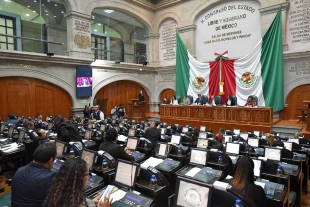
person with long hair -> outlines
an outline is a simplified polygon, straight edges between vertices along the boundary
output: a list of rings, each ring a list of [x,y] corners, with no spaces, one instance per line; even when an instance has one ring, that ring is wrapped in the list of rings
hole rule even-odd
[[[84,188],[85,188],[88,179],[89,173],[90,173],[86,163],[83,159],[77,158],[68,159],[60,168],[51,187],[50,186],[49,192],[43,204],[43,207],[66,207],[70,206],[79,207],[85,207],[83,206],[91,207],[95,206],[100,207],[110,207],[111,201],[108,196],[100,200],[102,194],[98,196],[92,200],[86,199],[85,192]]]
[[[219,130],[218,134],[216,134],[217,140],[218,142],[222,142],[223,137],[225,134],[225,128],[221,127]]]
[[[266,197],[264,189],[260,186],[255,184],[254,181],[255,180],[254,175],[254,164],[253,160],[249,158],[244,156],[240,156],[236,164],[235,171],[235,173],[231,182],[231,186],[236,189],[245,193],[248,197],[252,199],[255,204],[259,207],[263,207],[266,206]]]

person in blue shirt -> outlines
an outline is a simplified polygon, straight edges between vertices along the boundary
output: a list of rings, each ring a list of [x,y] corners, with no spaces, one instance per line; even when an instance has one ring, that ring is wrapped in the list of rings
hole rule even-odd
[[[17,116],[16,117],[13,113],[9,113],[8,116],[8,120],[2,124],[6,125],[13,124],[18,125],[19,123]]]
[[[201,94],[198,94],[198,98],[196,99],[194,103],[196,103],[198,105],[203,105],[204,104],[203,101]]]
[[[12,186],[11,205],[15,207],[41,207],[48,192],[48,191],[54,180],[56,173],[50,170],[53,166],[56,155],[56,147],[54,144],[46,143],[47,144],[42,144],[37,147],[33,155],[33,161],[27,165],[18,169],[14,176],[12,182]]]

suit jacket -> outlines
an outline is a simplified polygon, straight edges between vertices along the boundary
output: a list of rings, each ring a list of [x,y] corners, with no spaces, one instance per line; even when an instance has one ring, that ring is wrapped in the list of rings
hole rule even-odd
[[[127,154],[122,147],[121,148],[118,144],[108,141],[105,140],[104,142],[100,144],[99,149],[100,150],[106,151],[108,153],[116,160],[119,159],[121,159],[129,161],[133,161],[135,160],[133,156]]]
[[[201,98],[197,98],[194,103],[197,103],[199,105],[203,105],[204,103],[203,104],[203,99]]]
[[[236,106],[235,100],[233,99],[231,99],[231,103],[230,106]],[[228,99],[226,99],[226,105],[229,105],[227,103]]]
[[[143,101],[145,101],[145,98],[143,94],[139,93],[138,98],[140,102]]]

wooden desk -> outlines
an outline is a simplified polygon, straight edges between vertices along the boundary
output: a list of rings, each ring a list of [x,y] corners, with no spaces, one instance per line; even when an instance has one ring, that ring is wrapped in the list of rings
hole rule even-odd
[[[232,129],[236,128],[242,131],[246,131],[255,129],[266,132],[270,132],[273,121],[273,112],[272,108],[266,107],[251,108],[249,107],[235,107],[213,106],[201,106],[193,105],[189,106],[181,105],[160,105],[160,120],[167,123],[172,124],[178,123],[183,125],[190,124],[194,127],[199,127],[207,124],[207,128],[211,128],[215,133],[220,127],[224,127],[227,129]]]

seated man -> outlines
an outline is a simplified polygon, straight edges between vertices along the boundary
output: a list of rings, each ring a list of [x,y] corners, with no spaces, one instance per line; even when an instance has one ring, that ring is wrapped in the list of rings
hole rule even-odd
[[[116,129],[113,128],[107,129],[106,134],[105,141],[99,145],[99,150],[102,150],[110,154],[115,160],[120,159],[131,161],[133,161],[135,160],[133,156],[129,155],[130,153],[130,151],[128,147],[126,147],[123,149],[117,144],[116,144],[118,136]]]
[[[72,142],[70,141],[78,142],[82,142],[82,138],[79,133],[77,128],[74,124],[64,121],[64,119],[61,115],[57,115],[54,119],[56,132],[57,132],[57,136],[59,140],[66,142]]]
[[[149,128],[147,129],[146,129],[145,133],[145,137],[151,141],[154,147],[156,146],[157,142],[161,140],[161,132],[158,128],[157,130],[158,124],[158,122],[152,122]]]
[[[6,125],[13,124],[18,125],[19,123],[18,119],[14,114],[10,113],[8,115],[8,120],[2,124]]]
[[[183,102],[184,105],[190,105],[190,99],[186,96],[188,95],[184,95]]]
[[[257,103],[255,102],[253,97],[251,96],[249,96],[245,105],[246,106],[251,107],[255,107]]]
[[[164,99],[162,103],[163,104],[169,104],[170,103],[168,99],[165,97],[164,98]]]
[[[33,161],[27,165],[18,169],[13,178],[12,182],[12,186],[11,205],[15,207],[41,207],[43,203],[49,189],[54,179],[56,173],[49,170],[52,168],[56,154],[56,146],[52,144],[47,143],[41,145],[37,147],[33,155]]]
[[[198,93],[198,98],[196,99],[194,103],[196,103],[198,105],[203,105],[204,103],[203,104],[203,100],[200,93],[199,95]]]

